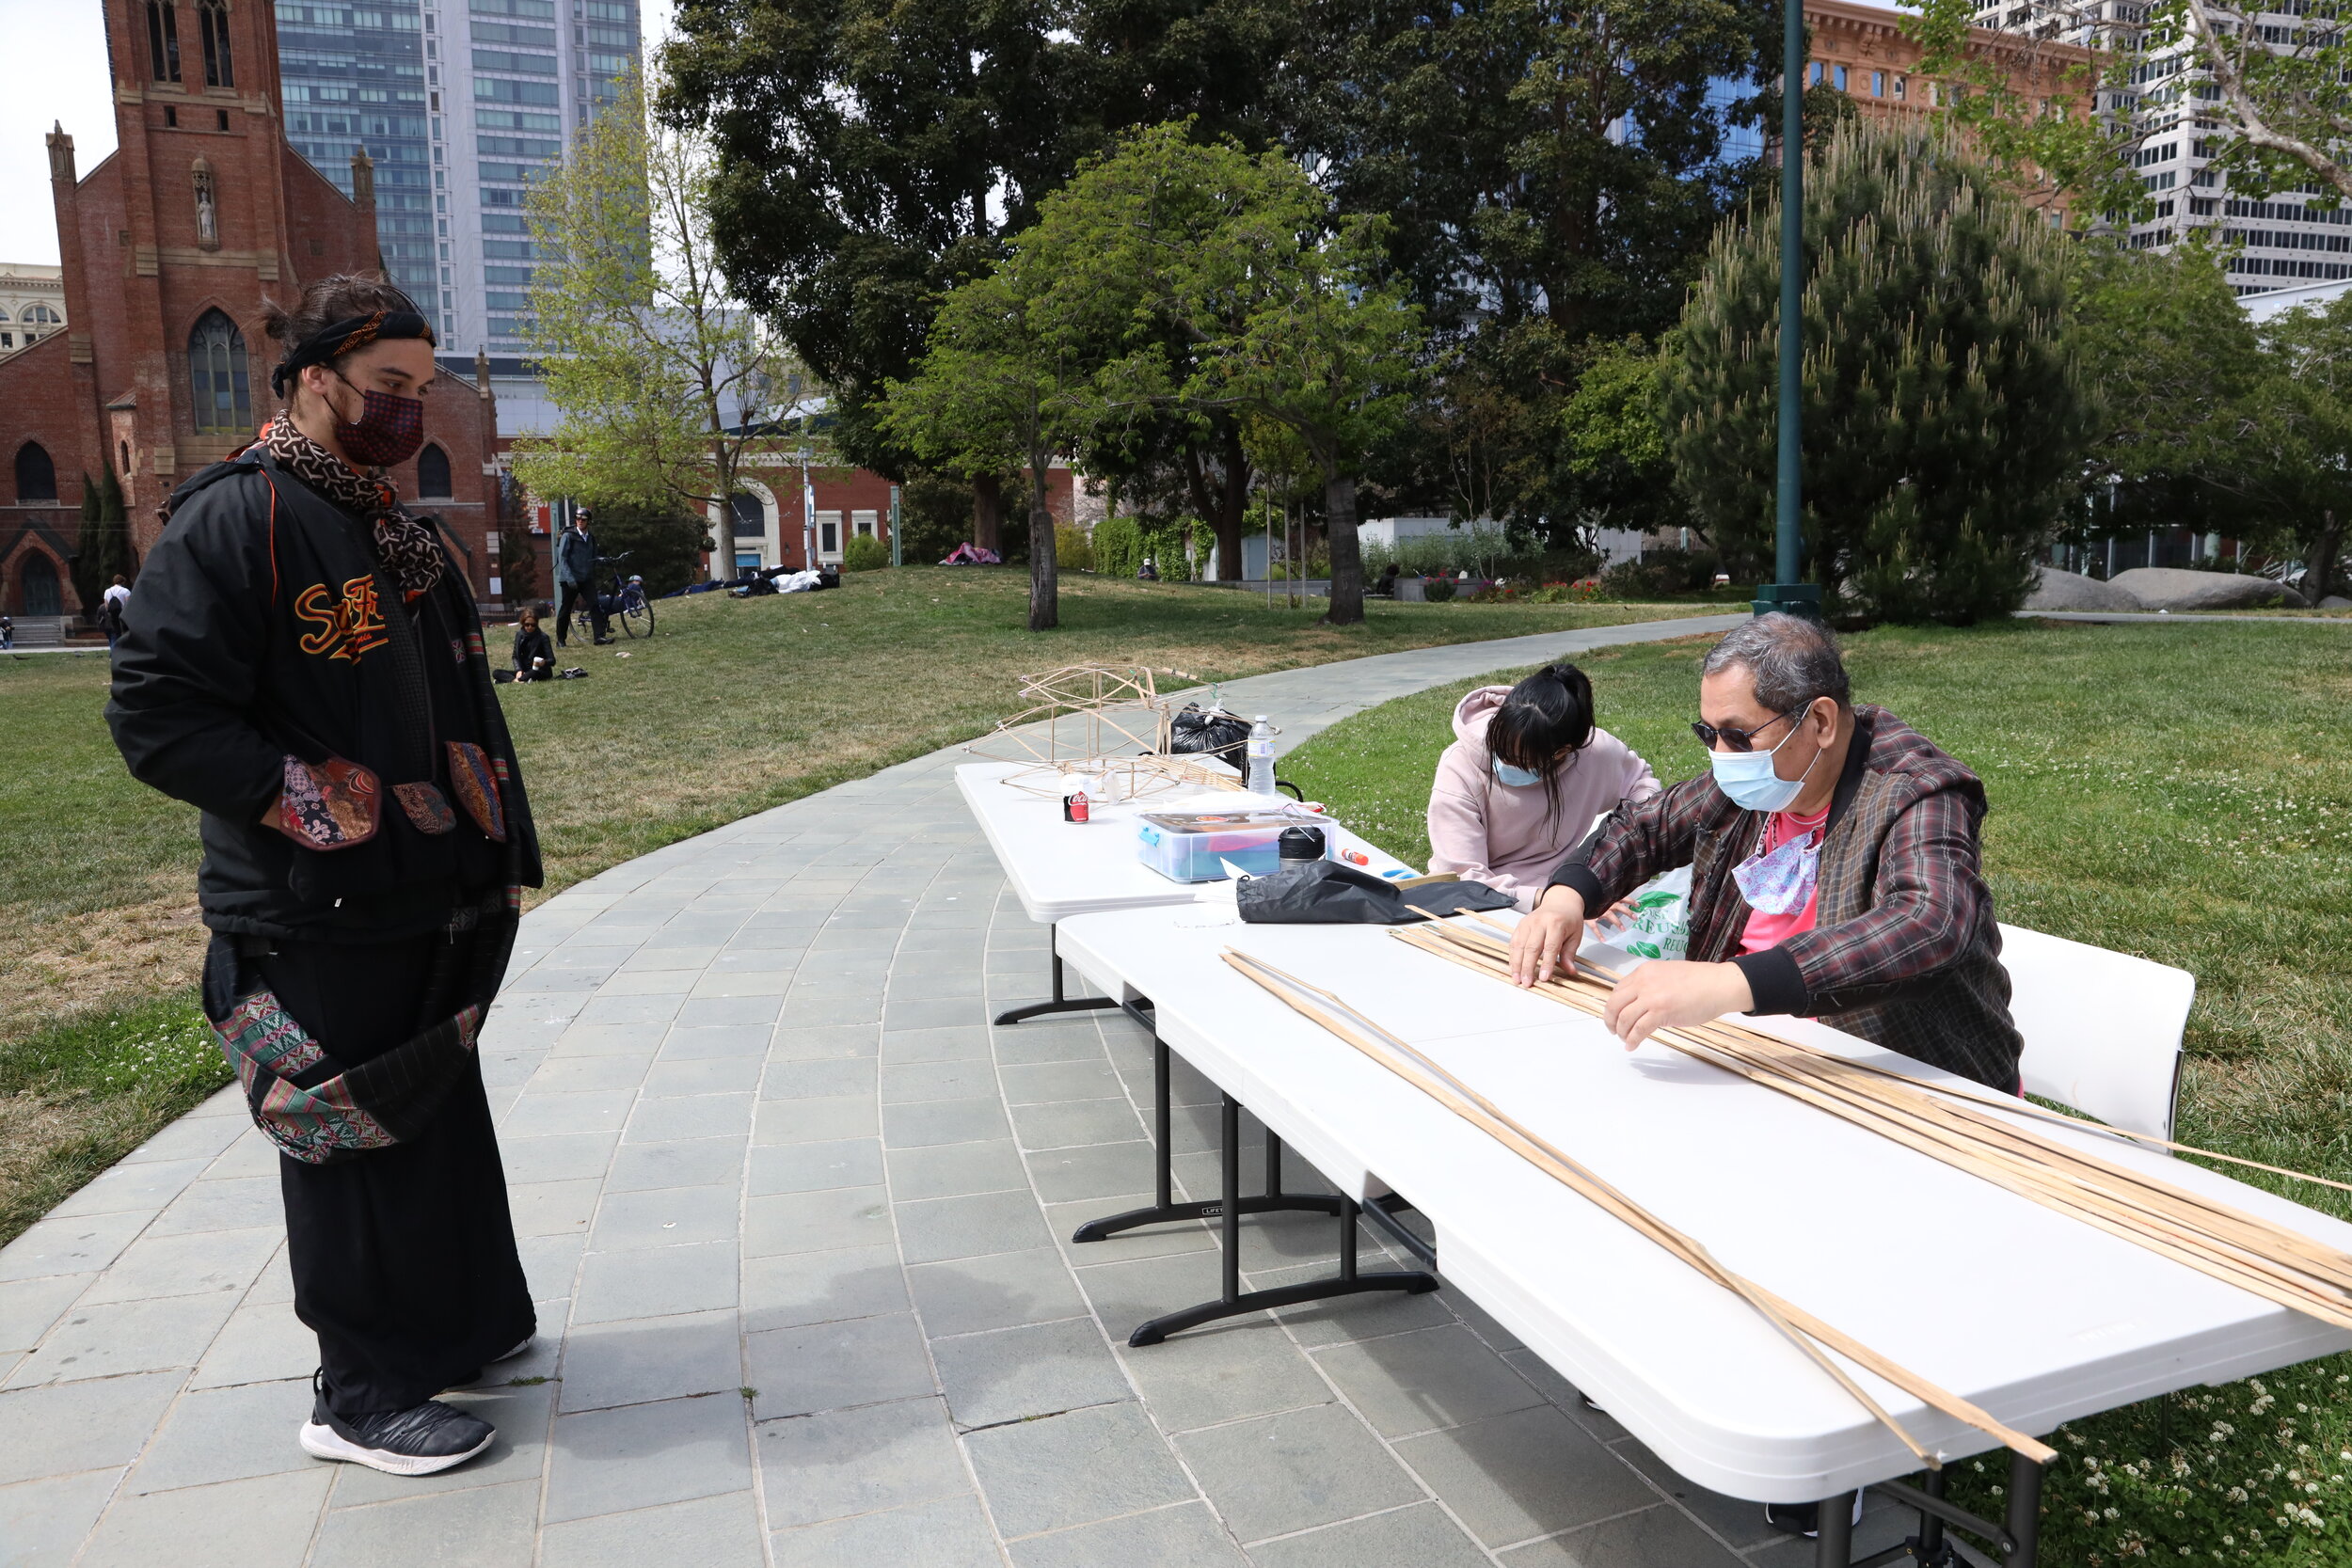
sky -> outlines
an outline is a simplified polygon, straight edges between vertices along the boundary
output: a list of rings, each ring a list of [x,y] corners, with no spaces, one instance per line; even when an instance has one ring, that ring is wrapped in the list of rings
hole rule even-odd
[[[58,257],[44,135],[59,120],[75,140],[78,171],[86,174],[114,150],[115,135],[99,0],[0,0],[0,38],[40,40],[39,49],[15,48],[6,52],[0,70],[0,261],[55,265]],[[675,0],[640,0],[647,48],[668,36]]]

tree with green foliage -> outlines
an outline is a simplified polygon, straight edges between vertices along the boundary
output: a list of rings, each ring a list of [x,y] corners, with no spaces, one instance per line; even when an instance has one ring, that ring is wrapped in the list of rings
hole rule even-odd
[[[1712,232],[1764,168],[1731,141],[1733,130],[1773,113],[1782,12],[1778,0],[1640,0],[1606,7],[1533,7],[1507,0],[1471,0],[1438,12],[1389,0],[1308,0],[1289,144],[1311,160],[1343,212],[1380,214],[1391,263],[1408,283],[1433,336],[1428,392],[1406,429],[1386,445],[1365,479],[1393,505],[1571,530],[1584,510],[1581,480],[1564,467],[1557,431],[1562,407],[1584,369],[1589,337],[1658,336],[1671,326]],[[1844,105],[1820,103],[1814,119]]]
[[[1598,526],[1648,531],[1675,525],[1688,515],[1675,487],[1663,417],[1667,361],[1660,349],[1637,335],[1592,347],[1574,389],[1560,406],[1558,427],[1562,465],[1573,481],[1581,515]]]
[[[2034,555],[2076,483],[2091,431],[2068,328],[2065,277],[2069,242],[1996,186],[1947,134],[1891,130],[1859,119],[1841,126],[1806,173],[1804,214],[1804,539],[1812,573],[1838,604],[1878,620],[1968,622],[2014,610],[2031,587]],[[1780,265],[1777,200],[1769,193],[1718,237],[1682,322],[1665,407],[1678,483],[1703,525],[1726,553],[1762,548],[1774,525]]]
[[[2087,379],[2099,389],[2102,438],[2091,451],[2105,503],[2087,519],[2098,533],[2186,525],[2246,539],[2260,557],[2304,562],[2304,592],[2315,600],[2338,581],[2347,525],[2352,525],[2352,308],[2342,299],[2251,322],[2237,302],[2217,247],[2195,242],[2166,255],[2110,247],[2086,253],[2076,263],[2077,335]]]
[[[1417,313],[1399,284],[1385,279],[1377,220],[1339,216],[1327,194],[1279,150],[1252,155],[1232,142],[1194,143],[1181,122],[1135,133],[1041,206],[1038,226],[1018,244],[1051,281],[1044,306],[1062,340],[1093,362],[1097,401],[1089,441],[1104,441],[1120,419],[1149,414],[1224,415],[1240,422],[1246,443],[1295,442],[1322,481],[1333,578],[1327,619],[1340,626],[1362,620],[1362,581],[1356,531],[1356,484],[1370,453],[1404,423],[1423,344]]]
[[[1070,123],[1085,82],[1083,48],[1064,32],[1065,8],[1038,0],[989,6],[968,0],[687,0],[678,9],[662,106],[666,120],[707,135],[719,157],[711,189],[714,241],[727,275],[830,388],[834,436],[847,462],[905,478],[916,459],[881,420],[889,383],[913,377],[941,297],[999,260],[1003,235],[1018,230],[1093,140]],[[1002,470],[970,471],[977,542],[996,547]]]
[[[618,83],[618,96],[574,141],[564,162],[530,192],[526,209],[536,254],[528,334],[559,420],[552,434],[517,438],[514,470],[535,493],[577,497],[610,514],[617,508],[671,519],[682,509],[723,512],[745,474],[799,448],[806,433],[793,426],[797,407],[813,390],[787,346],[731,292],[718,256],[710,212],[717,163],[707,138],[648,121],[643,83],[629,77]]]
[[[95,484],[83,474],[76,549],[68,571],[81,603],[93,610],[101,594],[118,574],[130,580],[136,573],[136,560],[128,525],[123,494],[111,462],[103,465],[100,481]]]
[[[1051,459],[1068,451],[1091,421],[1097,402],[1083,353],[1084,331],[1045,303],[1056,291],[1055,258],[1036,244],[1035,232],[1015,239],[1003,264],[950,292],[932,323],[930,346],[914,378],[889,383],[882,429],[925,460],[968,473],[1025,465],[1029,472],[1029,629],[1041,631],[1058,625],[1056,531],[1047,501]]]

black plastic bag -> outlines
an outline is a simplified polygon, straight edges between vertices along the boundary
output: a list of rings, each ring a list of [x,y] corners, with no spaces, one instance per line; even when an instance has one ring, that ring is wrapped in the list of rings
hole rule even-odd
[[[1295,863],[1269,876],[1244,879],[1236,888],[1236,907],[1243,922],[1277,924],[1402,924],[1467,908],[1483,911],[1513,908],[1516,900],[1480,882],[1462,880],[1405,888],[1332,861]]]
[[[1246,748],[1251,727],[1248,721],[1221,708],[1204,713],[1197,704],[1188,704],[1171,719],[1170,754],[1210,753],[1240,771],[1244,768]]]

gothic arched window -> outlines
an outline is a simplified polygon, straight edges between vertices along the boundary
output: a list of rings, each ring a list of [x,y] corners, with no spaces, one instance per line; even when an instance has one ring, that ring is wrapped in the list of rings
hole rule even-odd
[[[41,500],[54,501],[58,498],[53,459],[40,442],[27,440],[17,451],[14,462],[16,499],[19,502]]]
[[[176,5],[173,0],[147,0],[146,16],[151,52],[151,77],[156,81],[176,83],[181,80],[179,41],[177,35]]]
[[[199,8],[206,86],[212,87],[231,87],[234,84],[226,0],[199,0]]]
[[[226,314],[216,309],[207,311],[196,324],[189,340],[193,420],[198,431],[248,433],[252,428],[246,351],[241,332]]]
[[[428,444],[421,449],[418,460],[418,494],[420,498],[449,499],[453,497],[451,462],[447,454],[437,444]]]

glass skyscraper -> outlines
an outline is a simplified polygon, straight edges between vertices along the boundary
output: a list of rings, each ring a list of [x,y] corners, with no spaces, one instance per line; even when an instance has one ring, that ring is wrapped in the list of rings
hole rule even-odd
[[[480,347],[503,359],[526,351],[518,325],[534,260],[521,204],[532,177],[563,156],[567,136],[613,97],[613,78],[638,66],[642,45],[636,0],[370,0],[362,7],[278,0],[276,8],[289,140],[322,172],[350,195],[350,156],[363,144],[374,164],[379,236],[388,271],[435,320],[443,353],[469,356]]]
[[[636,0],[424,0],[424,63],[430,104],[437,279],[441,311],[451,327],[444,346],[465,352],[485,346],[495,357],[525,352],[520,325],[534,259],[522,207],[531,179],[562,157],[568,133],[582,127],[613,94],[613,78],[636,68],[642,48]]]
[[[379,237],[387,271],[430,312],[434,308],[436,265],[427,89],[419,0],[370,0],[366,7],[280,0],[276,8],[287,138],[328,180],[351,196],[351,157],[363,145],[373,164]],[[446,334],[450,320],[444,309],[437,325]]]

